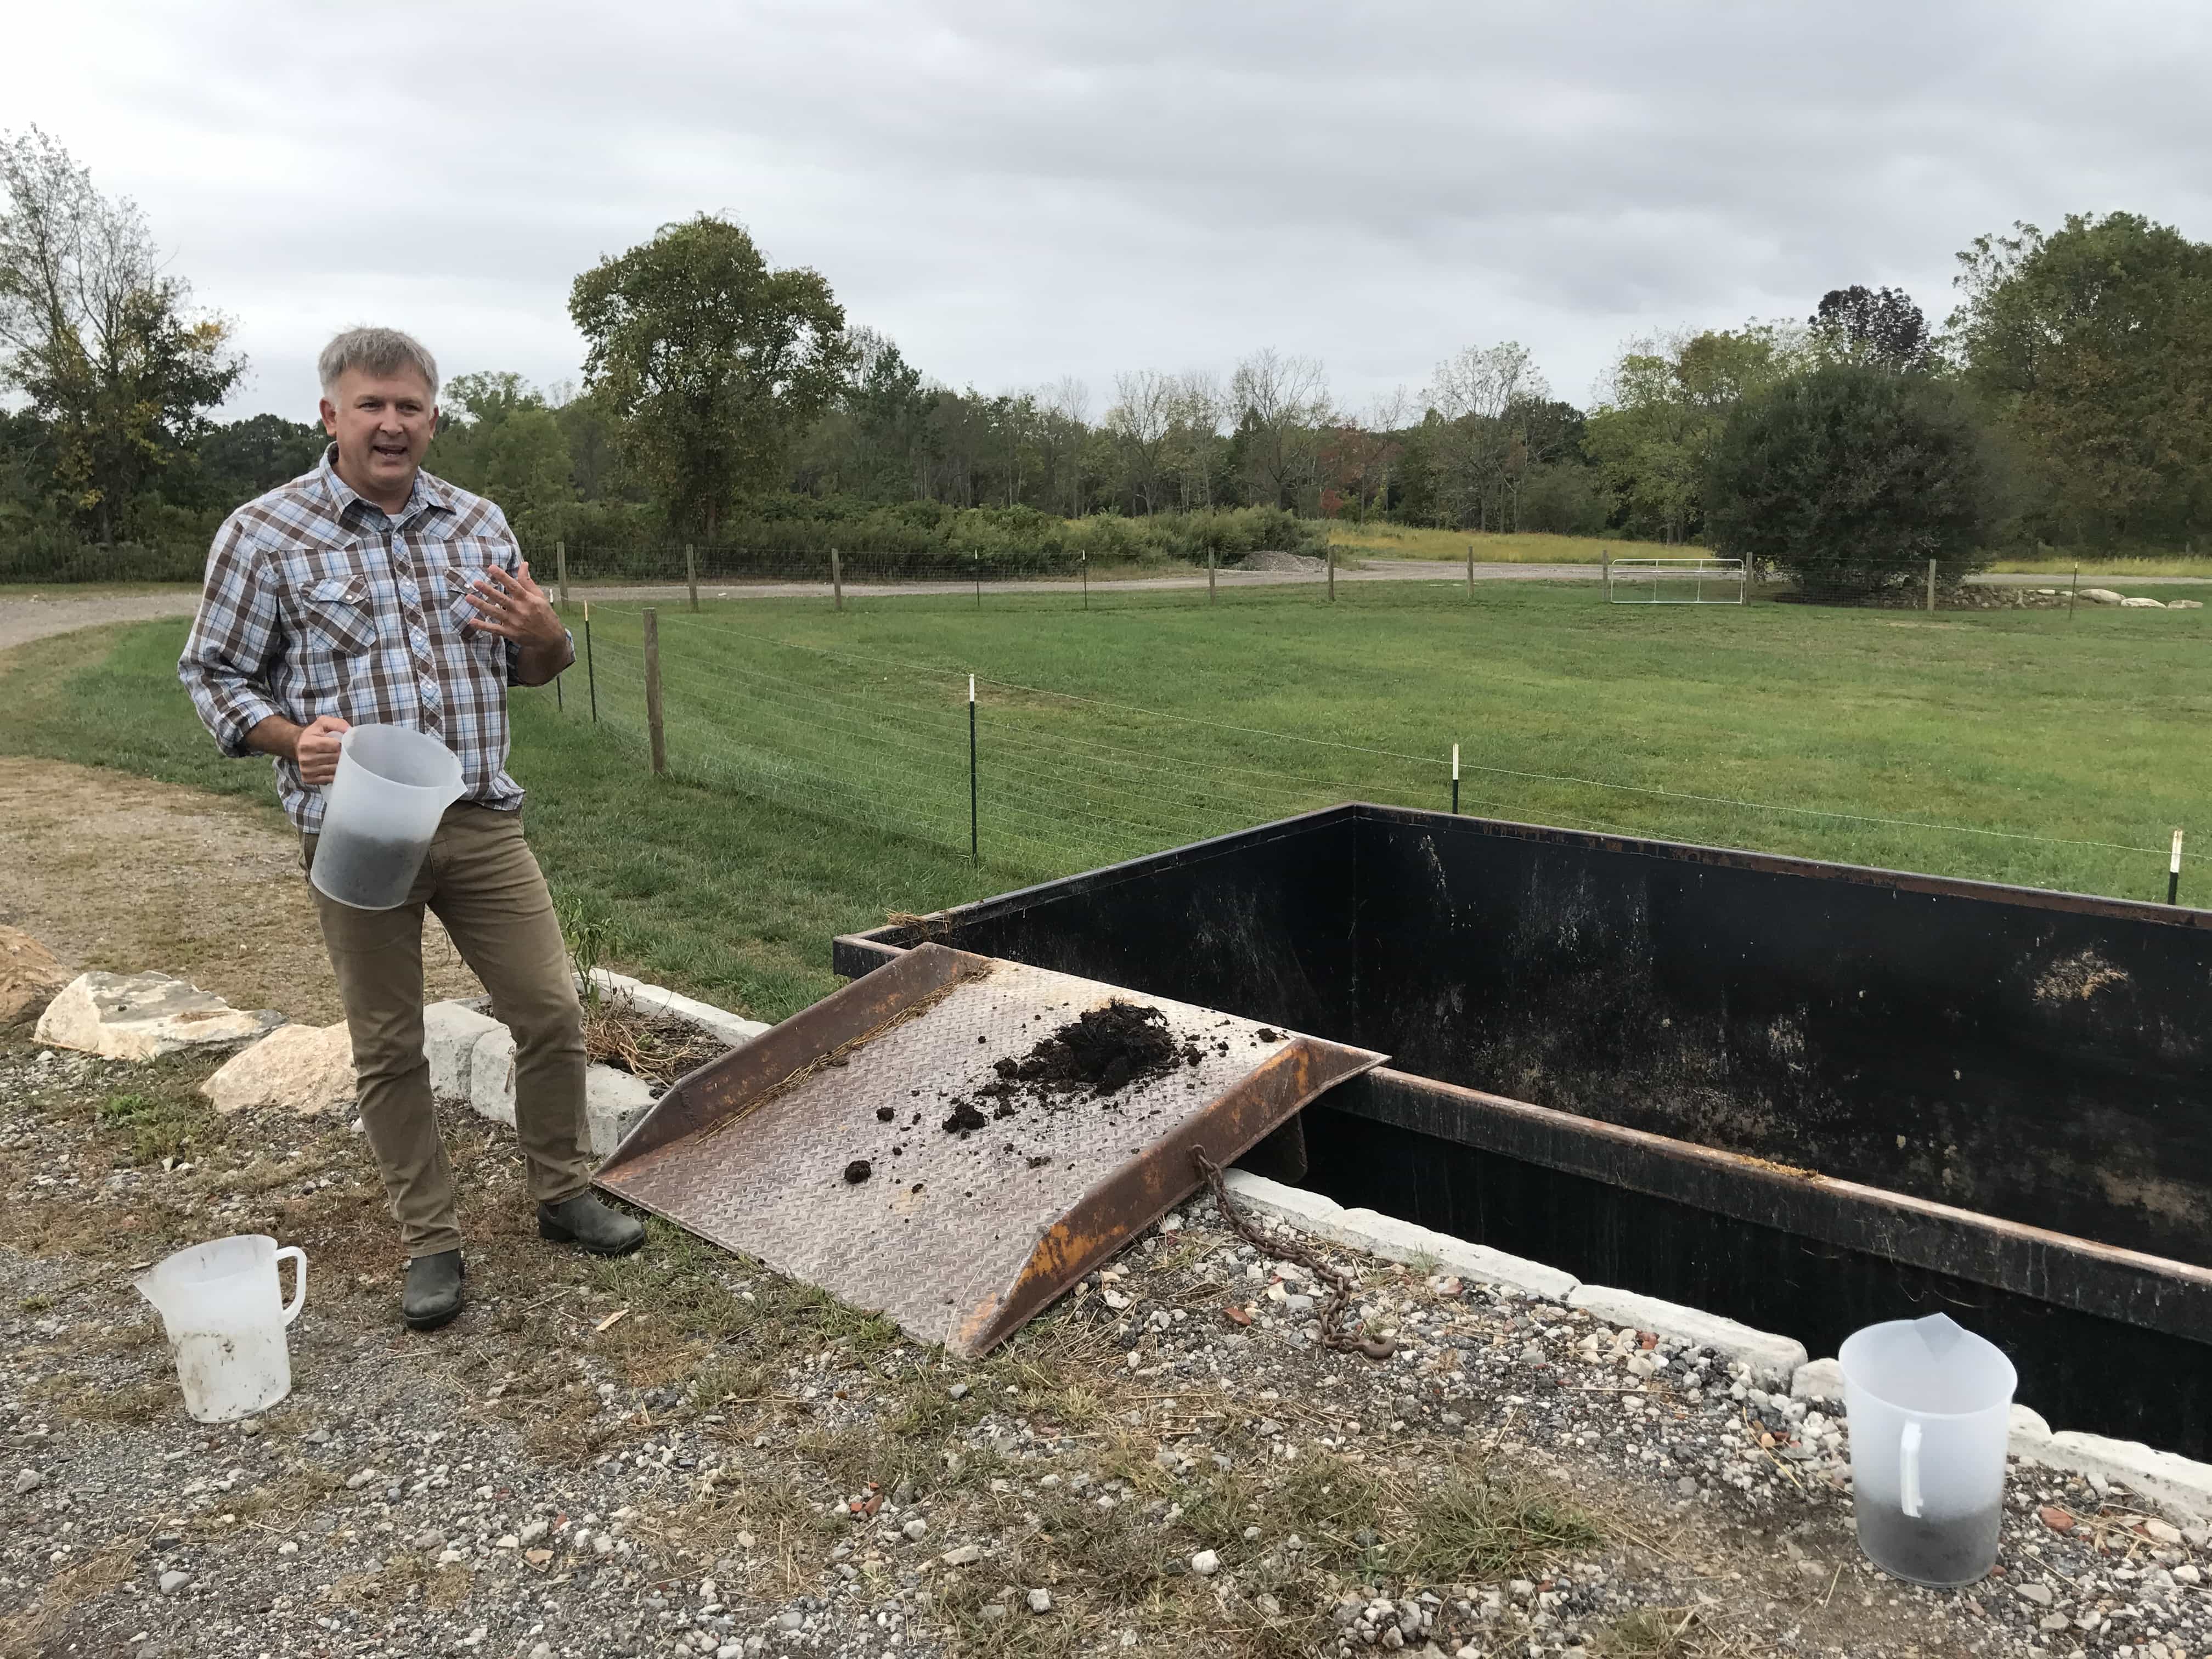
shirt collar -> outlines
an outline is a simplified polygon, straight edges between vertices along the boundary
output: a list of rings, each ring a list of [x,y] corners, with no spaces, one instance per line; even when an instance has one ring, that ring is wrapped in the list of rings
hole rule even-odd
[[[382,508],[356,492],[336,471],[337,446],[334,442],[326,446],[319,471],[323,488],[333,504],[335,515],[342,520],[356,507],[364,513],[382,514]],[[390,516],[393,523],[404,526],[424,511],[452,512],[452,504],[442,483],[418,467],[408,500],[399,513]]]

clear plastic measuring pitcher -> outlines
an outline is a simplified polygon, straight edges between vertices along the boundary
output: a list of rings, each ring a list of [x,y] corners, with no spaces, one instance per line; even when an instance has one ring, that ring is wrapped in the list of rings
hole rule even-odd
[[[254,1235],[232,1237],[190,1247],[167,1256],[134,1283],[159,1312],[175,1360],[187,1412],[201,1422],[229,1422],[262,1412],[289,1394],[290,1376],[285,1328],[297,1316],[305,1298],[305,1254],[295,1246],[279,1249],[271,1237]],[[295,1263],[295,1291],[289,1304],[281,1301],[277,1264],[288,1257]]]
[[[336,775],[328,790],[324,822],[311,870],[311,882],[325,896],[353,908],[373,910],[393,908],[405,901],[445,809],[459,796],[463,786],[460,761],[441,740],[410,728],[386,725],[355,726],[343,736]]]
[[[1844,1342],[1838,1357],[1844,1382],[1858,1540],[1868,1558],[1893,1576],[1934,1587],[1953,1587],[1978,1581],[1994,1564],[1997,1552],[2014,1367],[1998,1348],[1939,1313],[1917,1320],[1885,1322],[1860,1330]]]

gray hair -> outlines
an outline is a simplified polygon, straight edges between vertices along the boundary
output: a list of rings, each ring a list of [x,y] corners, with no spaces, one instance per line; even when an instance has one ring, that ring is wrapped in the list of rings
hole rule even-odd
[[[327,395],[347,371],[356,369],[380,378],[410,369],[426,380],[434,402],[440,383],[435,362],[429,351],[412,337],[398,330],[366,326],[342,331],[325,346],[318,358],[321,390]]]

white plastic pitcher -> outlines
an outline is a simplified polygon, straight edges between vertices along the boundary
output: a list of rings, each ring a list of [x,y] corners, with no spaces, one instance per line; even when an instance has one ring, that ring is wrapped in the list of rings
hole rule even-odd
[[[1838,1357],[1844,1383],[1858,1540],[1869,1559],[1895,1577],[1936,1587],[1956,1587],[1984,1577],[1996,1559],[2014,1369],[2002,1351],[1940,1313],[1916,1320],[1884,1322],[1858,1331],[1844,1342]]]
[[[285,1328],[297,1317],[305,1297],[306,1258],[297,1247],[279,1248],[271,1237],[237,1236],[195,1245],[171,1255],[135,1281],[136,1287],[161,1314],[190,1416],[201,1422],[228,1422],[260,1413],[286,1396],[291,1387]],[[289,1304],[281,1301],[278,1263],[288,1257],[295,1262],[295,1286]]]
[[[328,789],[323,826],[311,869],[311,882],[321,893],[339,902],[366,910],[392,909],[405,901],[445,810],[462,792],[460,760],[439,739],[408,727],[374,724],[353,726],[342,738],[336,775]]]

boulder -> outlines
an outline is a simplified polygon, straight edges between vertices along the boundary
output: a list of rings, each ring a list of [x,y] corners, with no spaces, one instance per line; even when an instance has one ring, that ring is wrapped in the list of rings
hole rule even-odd
[[[71,981],[51,1001],[37,1024],[37,1041],[116,1060],[148,1060],[190,1047],[233,1043],[257,1039],[285,1022],[280,1012],[234,1010],[222,999],[171,975],[156,973],[127,975],[88,971]]]
[[[0,1027],[12,1026],[38,1015],[67,982],[70,975],[57,958],[33,937],[13,927],[0,925]]]
[[[200,1090],[219,1114],[228,1115],[246,1109],[281,1108],[301,1116],[314,1116],[333,1107],[349,1108],[356,1100],[356,1085],[348,1025],[343,1021],[324,1028],[284,1025],[233,1058],[202,1085]]]
[[[2166,602],[2166,608],[2179,610],[2192,610],[2204,608],[2203,602],[2191,599],[2176,599]]]
[[[2124,608],[2166,608],[2162,602],[2146,596],[2129,596],[2122,599],[2120,602]]]
[[[2079,590],[2078,596],[2080,599],[2100,605],[2118,605],[2124,603],[2124,596],[2112,590],[2099,587]]]

